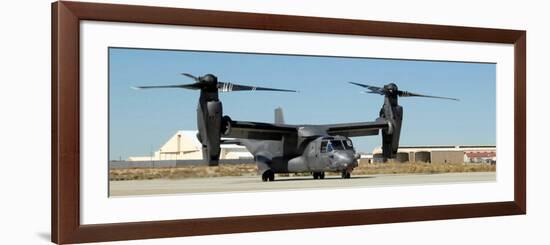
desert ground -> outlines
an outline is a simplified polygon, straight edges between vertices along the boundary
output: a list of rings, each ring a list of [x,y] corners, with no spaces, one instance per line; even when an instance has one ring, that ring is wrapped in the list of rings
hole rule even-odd
[[[199,165],[191,165],[182,167],[162,168],[139,168],[111,169],[109,175],[110,181],[141,180],[164,179],[206,178],[234,176],[256,176],[256,165],[252,163],[250,164],[235,164],[221,165],[212,167]],[[446,164],[424,163],[368,163],[360,162],[358,167],[354,169],[352,175],[399,174],[425,174],[448,173],[481,172],[492,172],[496,171],[496,165],[480,164],[454,164],[450,163]],[[304,176],[310,176],[312,173],[292,173],[290,174],[277,174],[277,176],[285,177]],[[341,173],[334,173],[326,172],[328,176],[339,176]]]

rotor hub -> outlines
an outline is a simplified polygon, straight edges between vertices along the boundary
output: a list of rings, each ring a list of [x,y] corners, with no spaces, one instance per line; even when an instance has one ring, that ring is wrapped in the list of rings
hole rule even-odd
[[[398,91],[398,88],[396,84],[394,83],[390,83],[386,85],[384,85],[384,89],[388,95],[397,95]]]
[[[217,83],[217,77],[211,74],[207,74],[205,75],[200,77],[200,81],[206,83]]]

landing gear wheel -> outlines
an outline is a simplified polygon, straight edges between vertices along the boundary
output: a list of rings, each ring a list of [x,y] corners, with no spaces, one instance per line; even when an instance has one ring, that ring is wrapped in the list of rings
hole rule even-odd
[[[343,170],[345,171],[342,171],[341,177],[344,179],[348,179],[351,178],[351,173],[347,172],[349,171]]]
[[[325,175],[325,173],[323,172],[312,172],[313,178],[316,179],[324,179]]]
[[[274,181],[275,177],[275,175],[273,171],[269,170],[267,171],[265,171],[262,175],[262,181],[266,182],[267,181]]]

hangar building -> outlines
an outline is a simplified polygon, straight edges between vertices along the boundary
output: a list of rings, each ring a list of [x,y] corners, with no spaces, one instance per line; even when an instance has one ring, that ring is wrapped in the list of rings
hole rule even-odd
[[[405,146],[399,147],[398,152],[396,157],[396,161],[401,162],[409,162],[414,163],[418,162],[423,163],[483,163],[496,164],[496,147],[491,145],[480,145],[476,146],[472,145],[443,145],[439,146]],[[378,147],[373,150],[372,160],[368,162],[383,162],[382,151],[381,147]]]
[[[202,145],[196,136],[197,131],[189,130],[179,130],[151,156],[137,156],[129,157],[127,161],[145,161],[176,160],[193,160],[202,159]],[[221,146],[220,159],[253,159],[252,154],[243,146],[232,144],[222,144]]]

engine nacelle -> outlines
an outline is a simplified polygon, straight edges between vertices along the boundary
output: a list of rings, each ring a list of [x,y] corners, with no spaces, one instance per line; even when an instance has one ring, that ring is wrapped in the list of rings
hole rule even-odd
[[[209,101],[201,99],[197,110],[197,121],[199,132],[197,136],[202,145],[203,159],[207,161],[210,166],[214,166],[218,165],[221,149],[220,150],[221,131],[222,115],[223,111],[221,102],[217,100],[211,100]],[[208,96],[208,94],[200,94],[203,98]]]
[[[208,101],[207,103],[207,107],[208,115],[209,119],[219,121],[217,120],[221,119],[222,109],[222,103],[219,101]]]
[[[382,150],[384,159],[390,158],[394,158],[396,155],[399,147],[399,143],[400,135],[403,113],[403,108],[398,105],[393,106],[384,108],[392,111],[382,111],[382,115],[388,122],[388,128],[382,131]]]

